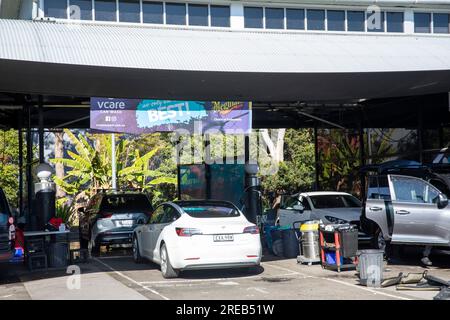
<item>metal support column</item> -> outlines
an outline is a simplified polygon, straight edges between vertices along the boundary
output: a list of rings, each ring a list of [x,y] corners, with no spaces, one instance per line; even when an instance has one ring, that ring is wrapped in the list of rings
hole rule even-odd
[[[37,221],[34,216],[32,208],[33,206],[33,179],[32,172],[33,150],[32,127],[31,118],[32,108],[31,101],[31,97],[25,97],[25,103],[24,108],[26,112],[27,121],[26,142],[27,146],[26,163],[26,169],[27,191],[27,215],[26,219],[27,223],[28,230],[35,230]]]
[[[360,163],[360,167],[364,166],[366,163],[365,151],[364,134],[364,124],[362,120],[361,121],[359,127],[359,143]],[[360,173],[360,180],[361,184],[360,195],[361,199],[365,199],[365,175],[362,173]]]
[[[39,95],[38,100],[38,122],[39,120],[38,127],[38,132],[39,138],[38,136],[39,142],[39,163],[44,163],[44,120],[43,101],[43,97]]]
[[[315,167],[315,183],[314,190],[317,191],[320,189],[319,184],[320,184],[319,179],[320,168],[319,163],[318,141],[318,129],[316,124],[314,127],[314,147]]]
[[[18,200],[19,216],[23,216],[24,212],[23,211],[23,133],[22,129],[23,123],[23,109],[22,109],[19,116],[18,127],[18,165],[19,169]]]
[[[417,112],[418,118],[418,126],[417,130],[418,144],[419,158],[419,162],[422,163],[423,161],[423,121],[422,106],[421,104],[418,108],[418,114]]]

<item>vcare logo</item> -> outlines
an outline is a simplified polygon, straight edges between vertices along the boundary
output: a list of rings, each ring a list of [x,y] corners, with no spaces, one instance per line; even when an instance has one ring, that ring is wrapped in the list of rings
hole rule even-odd
[[[108,98],[108,100],[101,100],[97,101],[97,106],[100,110],[104,109],[113,110],[123,110],[126,108],[126,104],[125,102],[121,100],[117,100],[112,98]]]

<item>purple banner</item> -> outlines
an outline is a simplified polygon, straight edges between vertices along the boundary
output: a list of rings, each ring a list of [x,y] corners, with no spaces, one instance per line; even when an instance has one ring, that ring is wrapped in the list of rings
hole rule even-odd
[[[251,102],[211,101],[213,102],[187,101],[157,100],[123,99],[107,98],[91,98],[90,125],[91,129],[98,131],[136,134],[182,130],[191,133],[219,132],[229,134],[250,134],[252,126],[252,117]]]

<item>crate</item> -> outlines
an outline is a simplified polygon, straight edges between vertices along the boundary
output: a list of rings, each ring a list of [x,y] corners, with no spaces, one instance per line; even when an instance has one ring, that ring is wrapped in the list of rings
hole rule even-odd
[[[28,269],[31,271],[38,269],[47,269],[48,267],[47,259],[47,255],[43,253],[36,253],[28,255],[27,259]]]

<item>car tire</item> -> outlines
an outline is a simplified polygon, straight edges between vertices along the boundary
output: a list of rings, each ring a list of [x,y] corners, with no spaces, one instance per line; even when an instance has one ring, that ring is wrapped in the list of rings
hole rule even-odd
[[[383,250],[386,256],[390,245],[389,241],[385,240],[384,237],[382,230],[379,228],[378,228],[374,235],[372,246],[377,249],[382,250]]]
[[[91,255],[99,255],[100,251],[100,245],[96,243],[96,242],[92,240],[92,236],[91,234],[91,239],[89,240],[88,247],[89,250]]]
[[[133,259],[135,263],[142,263],[143,261],[143,260],[140,254],[139,249],[139,244],[136,236],[134,236],[133,239],[133,243],[132,247],[133,253]]]
[[[179,273],[179,270],[174,269],[171,264],[170,261],[166,245],[164,244],[163,243],[160,249],[160,264],[161,270],[163,277],[167,279],[170,278],[174,278],[178,277]]]

